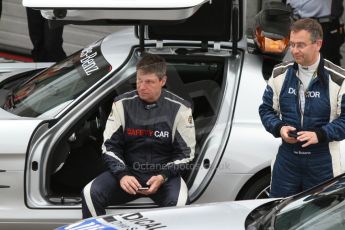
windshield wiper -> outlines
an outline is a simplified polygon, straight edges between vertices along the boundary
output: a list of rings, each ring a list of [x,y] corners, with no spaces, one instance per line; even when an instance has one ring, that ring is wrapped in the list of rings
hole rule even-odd
[[[273,207],[272,210],[267,213],[256,221],[255,221],[246,228],[248,230],[260,230],[258,229],[272,230],[274,229],[274,225],[276,217],[276,216],[279,212],[281,210],[291,202],[294,198],[293,196],[285,199],[280,200],[278,204]],[[269,222],[269,224],[267,227],[267,223]]]

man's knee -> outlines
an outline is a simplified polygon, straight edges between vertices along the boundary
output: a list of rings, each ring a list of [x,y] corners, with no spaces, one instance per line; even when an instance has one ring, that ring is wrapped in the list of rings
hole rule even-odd
[[[295,175],[293,175],[286,173],[285,174],[281,172],[278,173],[273,171],[272,179],[271,181],[271,185],[270,198],[275,198],[286,197],[297,194],[298,193],[302,191],[301,176]]]
[[[105,196],[102,195],[102,189],[101,189],[96,186],[92,186],[92,182],[91,182],[85,186],[82,192],[82,198],[86,200],[88,200],[94,203],[96,202],[101,204],[106,202],[105,201],[105,200],[101,198]]]

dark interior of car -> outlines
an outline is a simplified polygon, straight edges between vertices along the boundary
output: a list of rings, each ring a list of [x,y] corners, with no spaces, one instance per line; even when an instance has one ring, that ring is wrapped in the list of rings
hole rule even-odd
[[[135,89],[136,85],[135,72],[127,80],[115,88],[111,95],[107,95],[97,106],[93,108],[83,117],[62,137],[50,156],[47,167],[47,171],[48,175],[46,179],[48,199],[53,203],[62,204],[62,197],[76,197],[75,202],[80,201],[79,197],[83,187],[106,168],[102,160],[102,152],[101,148],[103,141],[103,132],[107,118],[110,112],[112,103],[115,97],[130,90]],[[187,182],[188,187],[192,184],[196,171],[189,168],[198,168],[197,165],[201,165],[202,153],[202,146],[213,127],[216,121],[218,112],[222,99],[224,87],[224,59],[217,57],[208,57],[202,56],[186,57],[182,58],[174,56],[165,56],[168,63],[168,69],[167,73],[168,77],[166,88],[179,96],[191,102],[196,132],[196,143],[195,159],[183,176]]]

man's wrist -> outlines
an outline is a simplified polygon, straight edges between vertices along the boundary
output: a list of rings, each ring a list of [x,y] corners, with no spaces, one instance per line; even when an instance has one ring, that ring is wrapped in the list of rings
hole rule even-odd
[[[325,132],[322,128],[317,128],[313,130],[315,133],[317,137],[319,143],[322,143],[327,141],[327,136]]]
[[[168,177],[164,174],[160,174],[158,175],[162,176],[163,180],[163,184],[164,183],[168,181]]]
[[[279,124],[275,127],[274,132],[274,136],[277,137],[281,137],[281,129],[285,126],[287,125],[283,123],[282,123],[280,124]]]
[[[119,182],[124,176],[131,176],[131,174],[125,171],[121,171],[123,172],[120,172],[116,174],[115,175],[115,176]]]

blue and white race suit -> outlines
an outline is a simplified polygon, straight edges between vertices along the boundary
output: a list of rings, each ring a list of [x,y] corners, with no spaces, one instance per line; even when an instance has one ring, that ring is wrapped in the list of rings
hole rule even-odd
[[[274,68],[272,75],[268,82],[266,89],[263,96],[263,102],[259,108],[259,113],[265,129],[276,137],[280,137],[280,130],[282,126],[287,125],[293,126],[299,131],[314,131],[317,135],[319,143],[305,147],[301,147],[302,143],[290,144],[283,141],[280,147],[273,166],[272,173],[271,197],[283,197],[295,194],[318,184],[341,173],[340,150],[340,141],[345,138],[345,84],[344,82],[345,70],[322,58],[321,57],[317,71],[317,75],[311,81],[305,93],[305,98],[304,111],[302,112],[300,107],[299,94],[300,79],[296,75],[298,68],[298,64],[293,62],[282,63]]]

